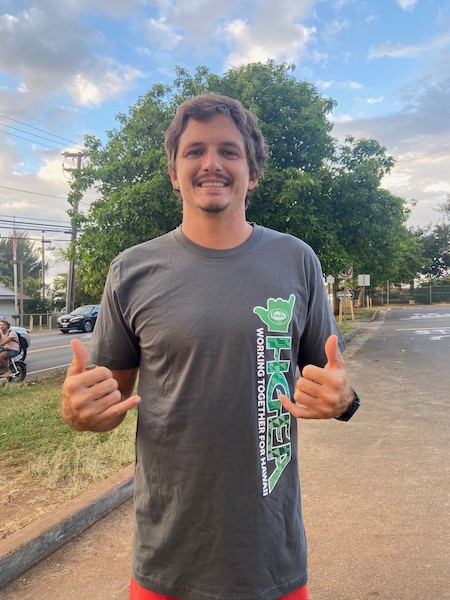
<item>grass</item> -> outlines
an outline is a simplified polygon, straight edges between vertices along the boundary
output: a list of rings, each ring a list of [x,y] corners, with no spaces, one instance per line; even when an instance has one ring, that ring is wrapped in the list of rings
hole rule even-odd
[[[64,376],[62,373],[36,382],[4,385],[0,391],[0,539],[27,524],[51,507],[56,506],[78,495],[94,483],[106,478],[134,461],[135,412],[129,414],[120,427],[108,433],[75,432],[64,422],[59,413],[61,387]]]
[[[338,324],[339,330],[342,335],[349,333],[355,329],[359,327],[362,321],[370,321],[373,316],[378,309],[376,308],[367,308],[365,309],[359,308],[354,310],[354,320],[351,319],[351,314],[349,309],[347,312],[345,323],[342,316],[342,322]]]

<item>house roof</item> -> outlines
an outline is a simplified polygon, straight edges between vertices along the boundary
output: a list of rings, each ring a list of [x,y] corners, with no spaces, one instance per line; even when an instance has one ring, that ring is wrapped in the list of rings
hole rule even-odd
[[[9,288],[5,286],[0,283],[0,299],[5,300],[14,299],[15,297],[15,292]],[[24,299],[31,299],[31,297],[29,296],[24,295]]]

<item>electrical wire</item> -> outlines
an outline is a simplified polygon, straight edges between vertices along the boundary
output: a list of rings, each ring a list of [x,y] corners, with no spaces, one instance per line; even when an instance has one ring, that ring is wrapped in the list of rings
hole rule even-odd
[[[36,130],[51,136],[52,137],[57,138],[70,143],[71,144],[77,146],[81,148],[83,147],[83,145],[63,137],[33,126],[21,121],[8,116],[2,113],[0,113],[0,117],[2,117],[17,123]],[[35,134],[30,134],[33,135]]]
[[[4,133],[11,136],[36,144],[40,145],[56,150],[60,151],[61,148],[58,148],[54,146],[49,146],[51,145],[47,144],[26,138],[22,136],[17,135],[7,131],[0,129],[0,133]]]
[[[9,190],[13,191],[17,191],[21,192],[26,193],[37,195],[54,198],[65,200],[69,199],[66,197],[59,196],[47,194],[26,190],[15,188],[0,185],[0,188]]]

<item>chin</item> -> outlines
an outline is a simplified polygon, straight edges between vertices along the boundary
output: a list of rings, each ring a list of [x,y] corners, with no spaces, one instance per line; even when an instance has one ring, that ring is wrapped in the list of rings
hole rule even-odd
[[[208,206],[204,206],[200,207],[204,212],[212,214],[217,214],[223,212],[227,207],[223,205],[206,205]]]

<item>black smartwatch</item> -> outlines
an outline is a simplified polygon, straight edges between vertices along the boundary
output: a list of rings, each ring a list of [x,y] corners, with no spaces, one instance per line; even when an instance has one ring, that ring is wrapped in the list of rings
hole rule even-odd
[[[341,415],[337,417],[334,418],[341,421],[346,421],[350,420],[350,419],[358,409],[360,407],[361,401],[357,393],[354,390],[354,398],[345,412]]]

